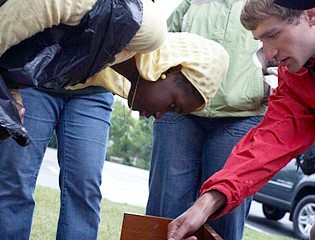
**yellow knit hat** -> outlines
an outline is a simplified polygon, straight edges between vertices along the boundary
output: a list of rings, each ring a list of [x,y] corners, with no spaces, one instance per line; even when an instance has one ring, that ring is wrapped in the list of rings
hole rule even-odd
[[[205,104],[196,111],[202,110],[214,96],[226,74],[229,62],[229,58],[228,54],[220,44],[195,34],[182,32],[180,33],[168,33],[165,42],[157,50],[147,53],[139,53],[134,56],[138,70],[142,78],[152,81],[158,80],[162,74],[172,67],[182,65],[181,73],[187,78],[203,97]],[[121,75],[117,73],[109,67],[103,70],[91,78],[84,84],[75,88],[81,88],[90,85],[95,85],[102,86],[119,95],[126,98],[130,88],[130,82]]]
[[[168,33],[167,38],[160,48],[152,52],[135,55],[136,64],[140,74],[144,79],[155,81],[160,78],[160,76],[170,68],[178,65],[182,66],[181,72],[201,94],[205,102],[204,106],[196,110],[198,111],[202,110],[214,96],[220,85],[221,81],[225,78],[229,63],[229,55],[220,44],[195,34],[182,32],[178,33]]]

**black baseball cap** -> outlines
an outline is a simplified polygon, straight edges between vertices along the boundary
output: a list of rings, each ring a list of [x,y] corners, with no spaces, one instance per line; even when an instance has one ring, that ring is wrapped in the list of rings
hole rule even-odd
[[[280,6],[292,9],[299,10],[306,10],[315,7],[315,0],[274,0],[273,2],[276,4],[280,5]]]
[[[283,7],[290,8],[288,9],[301,10],[305,10],[310,9],[315,7],[315,0],[274,0],[274,3]]]

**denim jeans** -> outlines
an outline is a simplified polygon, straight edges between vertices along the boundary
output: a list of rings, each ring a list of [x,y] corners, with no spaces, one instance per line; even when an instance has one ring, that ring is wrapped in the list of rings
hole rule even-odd
[[[21,92],[26,110],[24,125],[27,129],[31,137],[31,143],[26,147],[20,147],[12,139],[0,145],[1,158],[0,167],[0,239],[15,240],[29,240],[33,213],[35,203],[33,197],[36,181],[45,150],[54,131],[56,130],[58,145],[58,162],[60,167],[59,184],[61,192],[60,199],[60,212],[56,239],[97,239],[98,227],[100,220],[100,202],[102,197],[100,189],[102,168],[104,163],[106,145],[108,137],[113,99],[112,93],[107,92],[81,96],[47,93],[32,89],[25,89]]]
[[[149,197],[146,210],[146,214],[172,218],[176,218],[190,207],[198,197],[200,188],[204,181],[216,172],[222,168],[232,149],[236,144],[249,130],[260,122],[263,117],[229,118],[208,118],[191,115],[182,116],[172,113],[167,113],[160,119],[154,121],[153,130],[153,146],[150,170],[149,183]],[[251,198],[247,198],[236,210],[214,221],[209,221],[209,223],[220,236],[225,240],[242,240],[244,225],[250,206]]]

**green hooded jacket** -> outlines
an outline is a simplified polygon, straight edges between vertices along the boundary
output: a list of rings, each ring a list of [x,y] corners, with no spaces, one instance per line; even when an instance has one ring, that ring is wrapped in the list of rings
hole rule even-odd
[[[259,42],[253,39],[251,32],[245,29],[240,22],[240,15],[244,1],[240,0],[184,0],[175,10],[168,19],[169,32],[177,32],[181,31],[195,33],[207,38],[218,42],[226,49],[230,56],[230,64],[226,78],[222,81],[221,85],[216,95],[202,112],[195,113],[196,115],[206,117],[242,117],[263,115],[266,110],[266,96],[264,89],[264,79],[261,67],[255,65],[253,58],[257,51]]]

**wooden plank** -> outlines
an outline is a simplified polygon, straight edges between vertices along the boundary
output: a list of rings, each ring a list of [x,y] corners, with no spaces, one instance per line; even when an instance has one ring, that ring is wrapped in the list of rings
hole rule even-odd
[[[121,235],[121,240],[167,240],[167,229],[168,225],[173,219],[152,216],[135,214],[129,213],[125,213],[124,215],[122,228]],[[198,240],[223,240],[209,225],[205,225],[198,230],[198,231],[193,234],[197,236]]]

